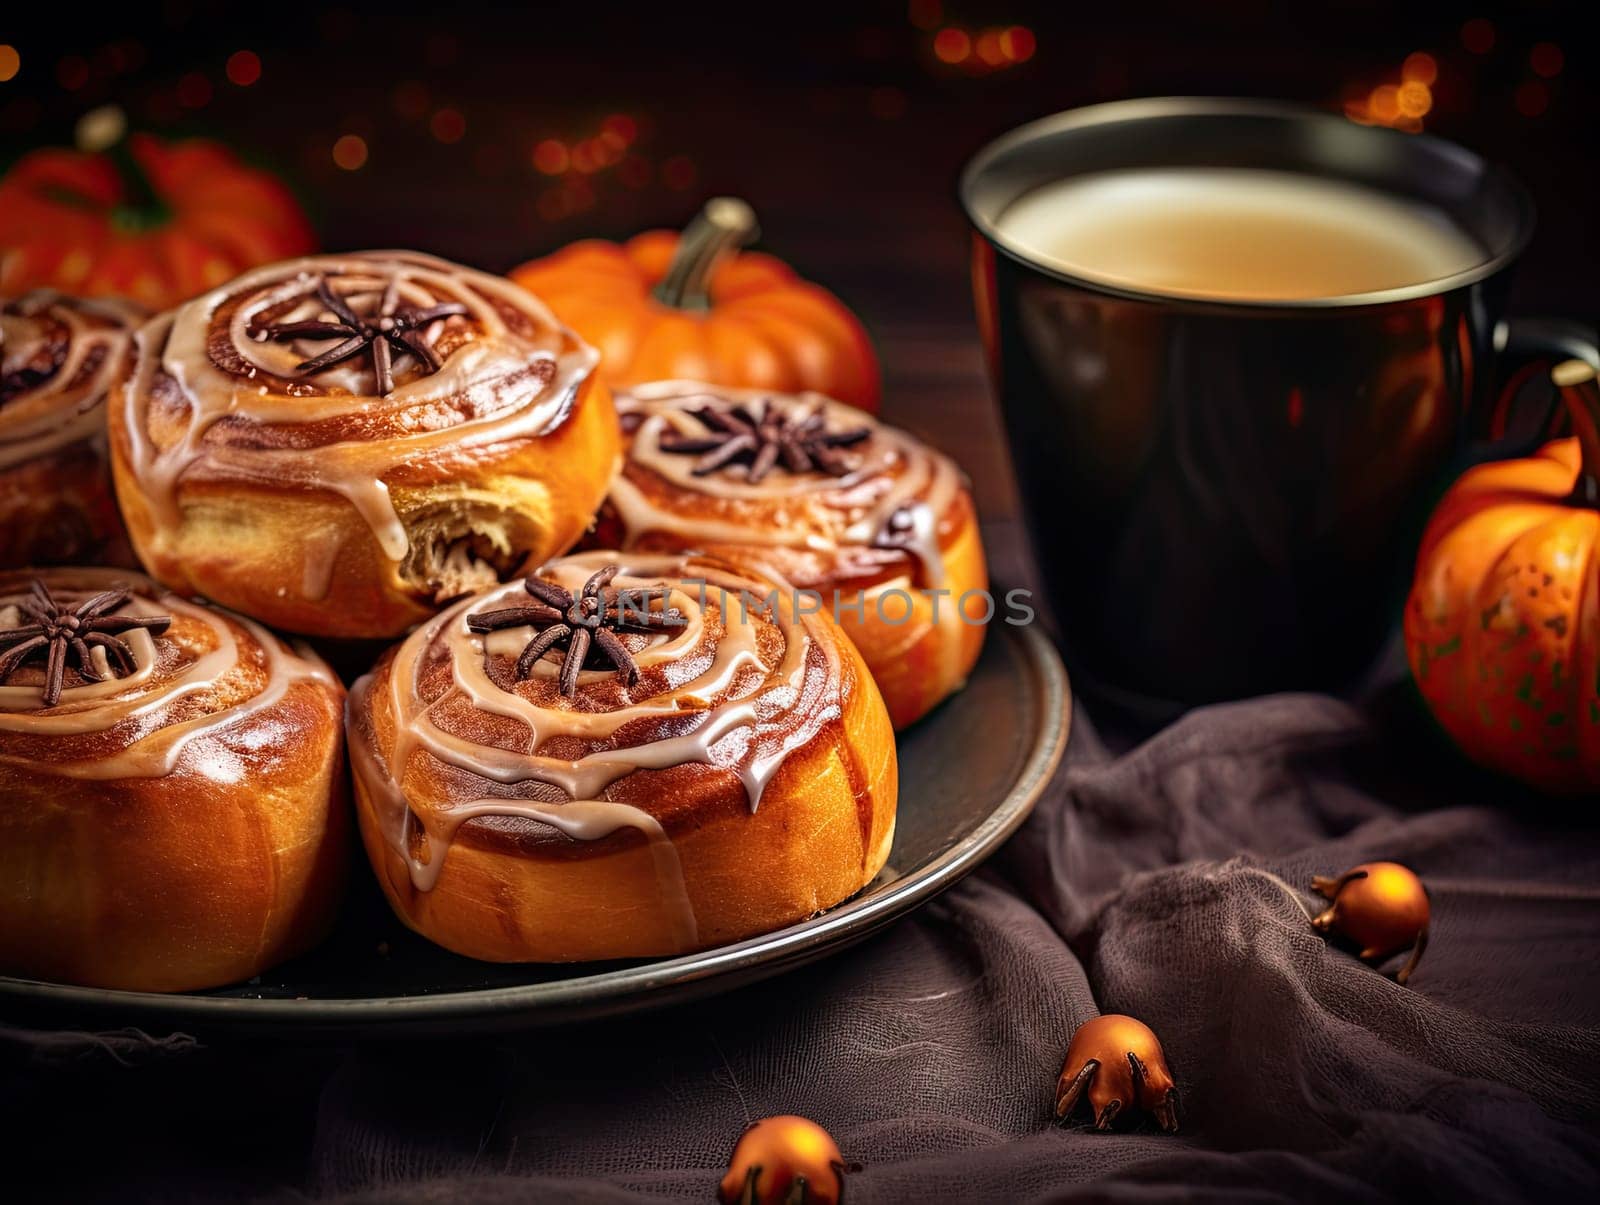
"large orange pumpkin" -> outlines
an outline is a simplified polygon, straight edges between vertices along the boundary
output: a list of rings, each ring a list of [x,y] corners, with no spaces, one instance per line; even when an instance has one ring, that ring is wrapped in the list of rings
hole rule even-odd
[[[1425,534],[1405,615],[1405,637],[1415,680],[1439,724],[1472,759],[1551,793],[1600,791],[1600,487],[1600,390],[1589,365],[1569,360],[1552,373],[1568,403],[1576,436],[1548,443],[1532,458],[1487,464],[1469,470],[1445,495]]]
[[[681,236],[671,231],[648,231],[620,244],[587,239],[513,270],[512,278],[539,296],[568,324],[602,352],[601,375],[615,387],[663,379],[699,379],[723,385],[794,392],[812,389],[870,411],[877,411],[881,391],[880,370],[870,340],[854,315],[831,293],[798,277],[788,266],[770,255],[737,251],[757,233],[751,207],[731,197],[712,200]]]
[[[41,285],[84,296],[128,297],[152,309],[167,308],[235,276],[251,266],[309,252],[314,244],[307,218],[286,188],[269,174],[242,165],[228,149],[203,139],[168,143],[140,133],[104,152],[46,148],[25,154],[0,181],[0,294],[13,295]]]

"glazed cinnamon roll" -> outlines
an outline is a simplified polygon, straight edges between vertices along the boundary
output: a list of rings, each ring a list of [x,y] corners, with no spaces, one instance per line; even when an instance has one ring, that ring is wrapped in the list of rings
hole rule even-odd
[[[138,554],[155,577],[175,589],[206,596],[283,629],[321,636],[374,637],[398,634],[452,599],[523,571],[573,543],[587,525],[617,462],[616,424],[609,396],[593,377],[597,354],[559,324],[537,299],[503,279],[406,251],[308,257],[260,268],[152,320],[138,334],[132,371],[115,388],[111,411],[112,450],[118,495]]]
[[[770,581],[696,556],[600,552],[555,560],[531,577],[462,601],[419,628],[352,688],[348,725],[359,822],[370,858],[394,910],[409,926],[452,951],[492,961],[569,961],[671,954],[731,941],[800,920],[855,893],[881,870],[892,842],[897,785],[894,737],[879,695],[851,643],[826,616],[803,613]]]
[[[986,570],[975,509],[963,475],[952,461],[908,434],[818,394],[775,394],[670,380],[620,391],[616,400],[624,431],[626,458],[589,540],[592,546],[647,550],[694,549],[770,567],[798,589],[813,591],[854,640],[876,679],[897,728],[915,721],[964,682],[982,648],[983,623],[990,617]]]
[[[167,594],[143,576],[103,568],[0,573],[0,922],[0,973],[110,988],[158,991],[198,989],[245,979],[315,943],[330,923],[343,873],[348,830],[340,684],[311,653],[291,648],[256,623]]]
[[[113,497],[105,436],[107,390],[126,366],[132,329],[143,316],[135,307],[118,301],[77,299],[49,290],[36,290],[0,304],[0,568],[38,564],[127,560],[125,540]]]

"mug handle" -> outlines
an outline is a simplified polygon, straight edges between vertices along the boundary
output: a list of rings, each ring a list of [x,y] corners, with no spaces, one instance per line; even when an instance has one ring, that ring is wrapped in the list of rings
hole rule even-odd
[[[1505,319],[1495,326],[1493,341],[1498,372],[1503,375],[1488,417],[1487,436],[1494,446],[1493,457],[1513,456],[1570,433],[1569,417],[1560,392],[1549,380],[1549,369],[1564,360],[1581,360],[1600,371],[1600,341],[1594,328],[1569,319],[1532,317]]]

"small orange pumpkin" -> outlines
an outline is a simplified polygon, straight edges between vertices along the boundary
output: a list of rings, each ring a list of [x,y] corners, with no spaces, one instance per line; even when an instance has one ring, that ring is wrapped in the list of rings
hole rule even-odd
[[[289,191],[272,176],[243,165],[222,145],[198,139],[166,144],[150,135],[136,134],[102,152],[49,148],[26,153],[0,181],[0,294],[13,295],[42,285],[83,296],[114,296],[132,299],[152,309],[164,309],[224,282],[251,266],[306,253],[314,247],[310,224]]]
[[[1480,465],[1467,472],[1445,495],[1426,530],[1405,615],[1405,637],[1414,677],[1435,719],[1472,759],[1548,792],[1567,794],[1600,791],[1600,479],[1600,395],[1591,366],[1571,360],[1553,369],[1553,380],[1562,388],[1576,435],[1548,443],[1532,458]]]
[[[802,280],[786,265],[770,255],[737,250],[757,235],[754,214],[745,202],[732,198],[713,198],[684,233],[651,230],[620,244],[597,240],[581,241],[513,270],[511,277],[545,301],[559,317],[602,352],[602,377],[614,387],[665,379],[696,379],[723,385],[794,392],[812,389],[869,411],[877,411],[881,391],[880,368],[861,322],[832,293]]]

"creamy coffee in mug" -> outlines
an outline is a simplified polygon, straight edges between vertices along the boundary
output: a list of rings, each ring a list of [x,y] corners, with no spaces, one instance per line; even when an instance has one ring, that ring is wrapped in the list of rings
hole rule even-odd
[[[1000,234],[1040,261],[1090,281],[1183,297],[1276,302],[1357,295],[1441,279],[1484,262],[1488,254],[1442,210],[1357,184],[1288,171],[1215,167],[1160,167],[1102,171],[1045,184],[1017,198],[999,217]]]

